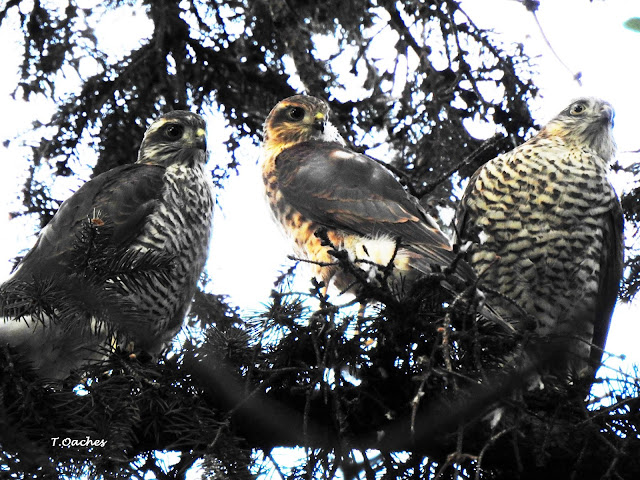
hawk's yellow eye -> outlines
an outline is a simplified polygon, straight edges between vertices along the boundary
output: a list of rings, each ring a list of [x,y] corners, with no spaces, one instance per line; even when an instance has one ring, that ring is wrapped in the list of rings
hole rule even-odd
[[[292,107],[291,109],[290,107],[288,114],[291,119],[295,121],[300,121],[304,118],[305,114],[305,110],[303,108],[299,107]]]
[[[580,115],[586,111],[586,106],[582,103],[576,103],[571,106],[570,110],[570,114],[573,115]]]
[[[167,126],[165,130],[165,136],[168,140],[173,141],[179,140],[182,136],[184,132],[184,126],[177,124],[172,124]]]

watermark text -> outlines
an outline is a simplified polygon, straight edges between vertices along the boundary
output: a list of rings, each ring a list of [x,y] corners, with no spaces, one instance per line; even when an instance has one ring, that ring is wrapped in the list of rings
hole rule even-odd
[[[80,448],[99,447],[103,447],[107,444],[107,440],[101,439],[93,439],[89,436],[87,436],[83,439],[74,439],[67,437],[63,438],[59,437],[51,437],[52,446],[57,447],[55,446],[67,448],[72,447]]]

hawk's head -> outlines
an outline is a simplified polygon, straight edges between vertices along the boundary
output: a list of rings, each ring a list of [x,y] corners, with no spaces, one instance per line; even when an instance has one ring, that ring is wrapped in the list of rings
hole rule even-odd
[[[193,166],[199,163],[206,164],[206,123],[201,116],[191,112],[178,110],[167,113],[155,121],[146,132],[139,151],[138,162],[166,166],[176,163],[184,163]]]
[[[544,135],[564,137],[565,141],[574,143],[580,146],[588,147],[593,150],[608,163],[610,162],[615,154],[616,147],[612,132],[614,113],[613,107],[606,101],[592,97],[586,97],[575,100],[552,120],[548,124],[541,133]]]
[[[271,111],[264,124],[264,133],[263,148],[276,155],[283,150],[299,143],[312,140],[331,142],[337,142],[344,145],[344,141],[336,129],[328,120],[330,112],[327,103],[319,98],[303,95],[296,95],[280,101]]]

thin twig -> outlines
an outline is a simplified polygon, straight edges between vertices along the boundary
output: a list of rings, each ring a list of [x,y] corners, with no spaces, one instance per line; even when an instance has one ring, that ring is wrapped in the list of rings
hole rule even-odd
[[[565,69],[571,74],[573,79],[577,82],[579,86],[582,86],[581,80],[582,72],[573,73],[572,69],[562,60],[553,47],[547,37],[543,30],[542,26],[538,18],[535,10],[530,10],[534,18],[539,30],[541,35],[551,52]]]

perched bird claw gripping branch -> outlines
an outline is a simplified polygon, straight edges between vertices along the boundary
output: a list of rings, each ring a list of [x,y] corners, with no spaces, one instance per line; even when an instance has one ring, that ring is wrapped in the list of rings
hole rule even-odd
[[[488,162],[473,175],[463,196],[457,215],[457,232],[461,242],[473,242],[467,256],[480,277],[480,285],[494,308],[520,331],[524,330],[526,317],[535,320],[534,339],[521,360],[524,366],[543,357],[555,358],[554,365],[547,364],[542,370],[561,378],[586,378],[593,375],[599,366],[617,296],[623,268],[623,219],[621,205],[608,179],[609,167],[615,153],[615,143],[612,134],[614,111],[609,103],[595,98],[581,98],[573,102],[548,123],[537,135],[515,149]]]
[[[425,212],[416,198],[410,195],[388,169],[373,159],[348,148],[336,129],[329,121],[329,107],[323,100],[310,96],[298,95],[282,100],[272,109],[265,122],[262,149],[262,173],[267,199],[276,221],[292,239],[298,256],[310,262],[316,278],[327,286],[332,282],[341,292],[357,285],[354,275],[340,265],[332,251],[346,252],[351,262],[374,277],[381,273],[385,278],[385,270],[390,263],[394,266],[396,289],[409,277],[432,273],[435,267],[443,270],[455,264],[454,273],[466,282],[476,279],[473,269],[464,261],[457,261],[450,239],[442,232],[434,219]]]
[[[8,344],[31,363],[40,376],[48,378],[65,378],[71,370],[104,357],[113,346],[133,345],[133,351],[157,355],[179,330],[188,311],[207,257],[212,221],[214,198],[211,178],[205,167],[207,160],[205,121],[199,115],[185,111],[173,111],[154,121],[145,134],[136,163],[118,167],[95,177],[64,202],[52,220],[41,232],[34,247],[24,257],[10,277],[0,288],[0,342]]]

